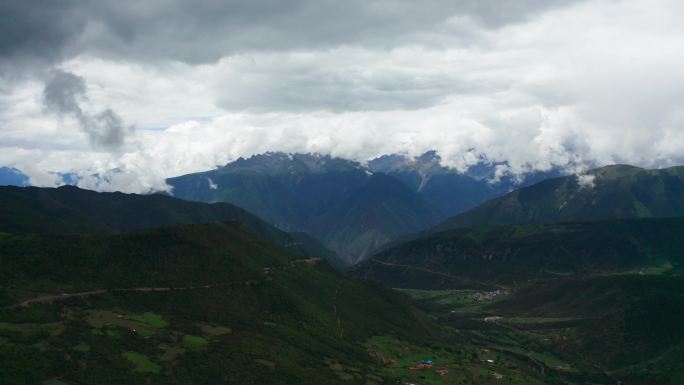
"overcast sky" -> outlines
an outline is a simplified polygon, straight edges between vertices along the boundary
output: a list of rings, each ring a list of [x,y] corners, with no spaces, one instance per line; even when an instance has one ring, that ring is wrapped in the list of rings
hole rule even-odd
[[[49,186],[58,183],[54,172],[74,172],[85,175],[120,169],[98,189],[140,192],[164,188],[163,178],[216,167],[242,156],[269,151],[329,153],[362,161],[381,154],[400,152],[415,155],[434,148],[447,165],[462,169],[482,158],[510,163],[511,171],[619,163],[658,167],[684,163],[684,5],[679,0],[454,0],[396,1],[351,0],[131,1],[7,0],[0,2],[0,165],[17,167],[29,175],[34,184]]]

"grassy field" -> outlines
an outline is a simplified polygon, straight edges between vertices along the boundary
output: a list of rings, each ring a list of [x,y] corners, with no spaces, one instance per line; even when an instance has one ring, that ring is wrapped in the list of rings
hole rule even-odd
[[[247,318],[232,318],[232,322],[226,322],[227,318],[211,316],[207,322],[190,321],[185,315],[176,315],[170,312],[179,300],[190,300],[170,293],[138,293],[122,296],[116,295],[94,298],[87,302],[74,299],[62,303],[33,305],[13,312],[0,313],[5,319],[0,330],[4,342],[20,349],[12,352],[0,350],[0,359],[11,359],[16,363],[21,351],[32,356],[24,369],[1,365],[0,374],[4,384],[40,384],[58,381],[65,384],[100,383],[111,381],[119,383],[174,384],[181,378],[197,380],[197,370],[213,370],[201,383],[209,384],[222,373],[230,378],[248,378],[254,373],[260,373],[251,384],[280,383],[277,378],[284,378],[283,383],[292,383],[294,370],[301,370],[310,378],[317,378],[316,383],[379,385],[396,383],[396,379],[421,384],[490,384],[495,372],[505,377],[502,383],[519,384],[543,384],[534,367],[515,356],[483,352],[481,346],[457,337],[434,325],[438,338],[425,334],[405,334],[398,329],[387,335],[372,334],[358,342],[341,340],[337,334],[326,334],[339,340],[320,343],[321,332],[311,329],[311,322],[303,323],[272,314],[267,319],[278,319],[254,324]],[[241,295],[227,296],[224,288],[203,294],[215,298],[239,297],[247,293],[241,287]],[[410,369],[424,359],[435,360],[433,368],[415,370]],[[69,352],[70,358],[65,365],[57,365],[54,356]],[[188,315],[194,312],[202,318],[209,314],[199,305],[188,310]],[[347,312],[346,299],[340,302],[340,312]],[[352,320],[342,316],[343,325],[350,325]],[[347,326],[349,333],[358,333],[358,328]],[[491,363],[486,361],[490,356],[497,361]],[[440,375],[438,369],[447,370]]]
[[[471,344],[498,355],[494,362],[515,358],[538,370],[546,383],[581,384],[585,383],[608,384],[617,382],[643,384],[678,384],[684,370],[684,335],[682,306],[684,299],[682,278],[667,275],[668,266],[664,266],[662,270],[639,274],[623,274],[578,278],[572,278],[533,284],[515,293],[502,295],[483,301],[474,301],[472,290],[399,290],[438,321]]]
[[[401,383],[417,383],[429,385],[487,383],[501,380],[507,384],[544,384],[542,380],[529,372],[529,365],[512,355],[499,354],[473,344],[463,343],[456,347],[448,346],[437,346],[429,347],[416,345],[387,336],[376,336],[366,342],[369,352],[384,366],[383,375],[393,378]],[[425,360],[432,360],[433,364],[429,368],[419,365]],[[502,376],[498,380],[494,376]]]
[[[182,341],[182,346],[187,349],[194,349],[206,347],[209,343],[207,340],[202,337],[190,335],[184,335]]]
[[[128,361],[132,362],[135,366],[135,371],[141,373],[145,373],[158,374],[161,370],[161,366],[153,362],[146,356],[142,354],[134,352],[125,352],[124,355]]]

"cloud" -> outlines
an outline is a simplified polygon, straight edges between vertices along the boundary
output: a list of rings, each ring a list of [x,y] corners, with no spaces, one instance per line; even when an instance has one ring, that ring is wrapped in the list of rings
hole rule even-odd
[[[71,0],[56,2],[35,3],[18,0],[10,0],[0,3],[0,57],[0,77],[7,79],[22,77],[38,68],[50,67],[54,63],[68,57],[69,48],[78,38],[83,31],[87,23],[87,19],[78,14],[76,7],[78,2]]]
[[[84,79],[71,73],[59,70],[53,70],[49,79],[43,91],[43,101],[46,109],[62,116],[71,116],[77,120],[81,128],[87,135],[91,144],[97,147],[108,149],[118,149],[124,144],[126,135],[134,129],[130,127],[126,127],[120,117],[109,108],[94,114],[90,114],[83,111],[81,104],[87,101],[86,86]]]
[[[78,98],[85,98],[86,90],[85,82],[82,78],[70,73],[58,70],[55,70],[52,74],[50,81],[46,84],[43,93],[43,98],[46,108],[54,112],[66,114],[83,115]]]
[[[585,174],[579,175],[580,174],[576,175],[577,181],[580,188],[581,189],[591,189],[595,187],[595,183],[596,175],[589,174]]]
[[[209,189],[211,190],[215,190],[219,187],[218,186],[216,183],[215,184],[211,178],[207,178],[208,184]]]
[[[444,70],[449,55],[413,48],[406,48],[383,52],[384,59],[380,58],[377,51],[354,48],[341,48],[320,53],[296,52],[285,54],[266,54],[232,57],[221,60],[215,67],[217,105],[228,111],[270,112],[277,111],[304,112],[326,110],[334,112],[376,110],[420,109],[438,104],[451,94],[469,91],[475,92],[479,87],[474,84],[469,84],[465,78]]]
[[[388,47],[403,45],[407,39],[424,39],[435,40],[440,29],[453,34],[470,34],[453,26],[455,20],[467,19],[485,28],[495,28],[535,18],[543,11],[572,4],[578,0],[527,0],[504,3],[492,0],[430,0],[419,2],[408,0],[351,0],[342,2],[326,0],[213,0],[189,3],[182,0],[150,0],[143,2],[130,0],[66,1],[42,3],[32,1],[11,0],[0,3],[0,52],[4,52],[5,59],[51,61],[66,59],[84,53],[94,53],[101,56],[134,61],[177,60],[189,63],[208,63],[228,55],[256,51],[314,50],[346,45]]]
[[[165,177],[212,168],[243,156],[266,151],[330,153],[362,161],[382,154],[400,152],[414,156],[434,148],[448,166],[463,169],[483,159],[499,164],[500,174],[559,168],[582,175],[588,167],[625,162],[651,168],[684,163],[684,24],[684,4],[670,0],[523,1],[510,2],[474,0],[448,1],[212,1],[197,3],[153,0],[145,2],[69,2],[39,10],[34,2],[4,2],[0,26],[0,66],[9,71],[29,71],[22,79],[0,74],[0,164],[12,164],[47,186],[55,182],[49,171],[76,172],[85,177],[118,168],[125,172],[93,187],[129,191],[163,190]],[[101,151],[104,143],[122,143],[115,152]],[[137,126],[136,132],[121,131],[125,121]],[[59,84],[50,90],[42,85]]]

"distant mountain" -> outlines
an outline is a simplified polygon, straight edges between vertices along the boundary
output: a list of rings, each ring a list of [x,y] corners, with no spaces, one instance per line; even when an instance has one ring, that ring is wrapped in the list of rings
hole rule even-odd
[[[519,175],[515,175],[500,171],[508,168],[506,163],[495,163],[483,161],[470,167],[463,172],[441,165],[441,157],[434,151],[429,151],[415,158],[397,154],[381,156],[368,162],[368,168],[373,172],[382,172],[398,179],[417,192],[439,209],[443,215],[449,217],[467,211],[488,200],[505,194],[515,189],[533,184],[548,178],[564,175],[563,169],[557,168],[546,171],[532,171]]]
[[[519,176],[500,171],[508,165],[483,161],[463,172],[443,166],[437,152],[430,151],[414,159],[404,155],[385,155],[369,161],[366,165],[328,155],[268,153],[240,159],[214,170],[166,179],[168,184],[173,187],[172,195],[188,200],[206,202],[228,202],[244,208],[282,229],[307,232],[319,238],[329,247],[353,262],[384,243],[410,231],[420,230],[438,221],[466,211],[488,200],[502,195],[517,187],[562,174],[559,169],[543,172],[532,172]],[[373,182],[373,174],[383,174],[400,182],[411,191],[400,192],[406,198],[401,201],[368,195],[389,193],[367,185]],[[395,215],[386,215],[383,220],[369,219],[382,211],[399,213]],[[358,207],[353,214],[346,213],[353,207]],[[360,208],[368,212],[362,216]]]
[[[429,234],[397,245],[372,256],[354,268],[354,273],[363,277],[377,279],[392,287],[419,288],[497,287],[503,285],[511,288],[532,279],[546,279],[578,275],[609,274],[627,272],[636,273],[643,269],[653,268],[681,273],[684,268],[684,218],[667,218],[663,219],[639,219],[541,225],[509,225],[468,227]]]
[[[548,179],[531,186],[514,191],[502,197],[491,200],[472,210],[454,217],[437,226],[433,231],[437,231],[473,225],[486,224],[577,222],[622,218],[672,217],[684,215],[684,167],[650,170],[624,165],[615,165],[595,169],[584,174]]]
[[[492,162],[482,158],[479,162],[469,167],[463,174],[480,181],[485,181],[492,186],[499,196],[519,188],[529,186],[546,179],[568,175],[567,167],[554,166],[546,170],[537,170],[532,166],[526,171],[519,173],[512,172],[508,162]]]
[[[309,222],[319,217],[331,207],[348,197],[371,179],[364,168],[358,163],[328,156],[296,154],[268,153],[245,159],[241,158],[215,170],[176,177],[167,179],[167,183],[173,187],[173,196],[189,200],[205,202],[228,202],[244,208],[282,229],[297,231],[307,230]]]
[[[367,183],[350,196],[333,207],[322,216],[312,223],[310,229],[311,233],[334,250],[343,250],[350,256],[349,263],[357,262],[355,257],[363,256],[379,246],[401,235],[425,229],[438,221],[442,216],[428,201],[395,178],[379,173],[373,175]]]
[[[405,184],[435,206],[443,216],[451,216],[465,211],[491,198],[501,195],[495,185],[489,183],[484,179],[477,179],[441,165],[439,156],[434,152],[428,152],[421,156],[413,159],[402,155],[386,155],[369,161],[368,166],[372,172],[381,172],[401,180]]]
[[[328,257],[333,264],[339,265],[336,255],[323,247],[320,243],[308,237],[284,232],[265,222],[241,208],[225,203],[209,204],[187,201],[159,194],[143,195],[117,193],[100,193],[71,186],[64,186],[59,188],[15,187],[0,187],[0,232],[23,234],[39,234],[107,233],[128,231],[156,227],[165,225],[203,223],[232,220],[241,222],[248,228],[260,235],[294,252],[306,255],[318,255]]]
[[[0,167],[0,186],[17,186],[22,187],[30,185],[29,177],[16,168],[4,167]]]
[[[470,175],[443,166],[436,152],[432,151],[416,158],[399,155],[387,155],[369,161],[367,165],[327,155],[268,153],[240,159],[214,170],[166,179],[174,196],[188,200],[204,202],[228,202],[244,208],[284,230],[307,232],[317,237],[351,263],[364,256],[370,251],[386,242],[409,232],[421,230],[443,219],[465,211],[489,199],[507,193],[511,188],[534,178],[510,179],[496,175],[498,165],[480,166]],[[390,185],[397,187],[396,191],[383,190],[371,185],[379,183],[371,175],[385,174],[384,180]],[[394,179],[403,183],[400,187],[389,179]],[[385,196],[395,193],[395,197]]]
[[[429,227],[444,218],[439,211],[418,194],[390,176],[377,176],[357,162],[332,157],[328,155],[269,153],[235,161],[215,170],[167,179],[167,183],[173,187],[173,196],[189,200],[207,202],[229,202],[244,208],[283,229],[291,231],[303,231],[313,235],[324,242],[330,248],[343,256],[348,263],[352,263],[375,247],[397,236]]]

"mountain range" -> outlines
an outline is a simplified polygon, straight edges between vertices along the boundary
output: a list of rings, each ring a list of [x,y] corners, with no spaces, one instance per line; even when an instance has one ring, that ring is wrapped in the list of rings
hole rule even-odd
[[[425,229],[444,219],[473,207],[486,200],[509,191],[515,185],[511,178],[493,182],[496,165],[474,167],[472,175],[442,166],[436,152],[429,152],[414,159],[403,155],[387,155],[369,161],[366,165],[328,155],[268,153],[237,160],[214,170],[166,179],[174,196],[189,200],[207,202],[228,202],[244,208],[283,229],[291,231],[304,231],[319,239],[328,247],[341,255],[347,264],[353,264],[381,245],[402,235]],[[548,173],[533,173],[520,183],[530,183]]]
[[[448,383],[577,384],[581,383],[678,384],[684,379],[684,350],[682,278],[684,270],[683,168],[651,170],[621,165],[604,167],[576,175],[534,174],[513,191],[476,176],[483,168],[460,173],[441,166],[435,153],[416,158],[384,156],[365,165],[328,156],[272,153],[236,161],[216,170],[169,179],[173,194],[98,193],[68,186],[58,188],[0,187],[0,382],[10,384],[94,384],[110,382],[213,384],[218,378],[230,383],[261,384],[316,383],[421,383],[429,385]],[[357,262],[347,274],[331,269]],[[344,259],[326,247],[344,251]],[[237,206],[252,206],[257,215]]]
[[[590,362],[608,377],[575,378],[581,383],[675,384],[682,380],[684,351],[682,278],[684,273],[684,166],[652,170],[623,165],[601,167],[579,175],[550,178],[488,201],[471,210],[448,219],[428,230],[404,236],[385,245],[350,270],[357,276],[378,281],[407,293],[418,305],[459,331],[470,330],[492,336],[503,350],[513,337],[530,350],[545,350],[545,355],[529,353],[530,358],[549,369],[572,373],[572,366]],[[542,335],[546,344],[536,338]]]
[[[474,207],[488,199],[502,195],[517,187],[524,186],[548,177],[560,175],[562,171],[555,169],[545,172],[531,172],[519,177],[500,172],[507,164],[482,161],[462,172],[443,166],[438,153],[431,151],[414,158],[399,154],[381,156],[364,164],[328,155],[269,153],[239,159],[215,170],[169,178],[166,183],[172,188],[171,194],[182,199],[209,203],[226,202],[244,208],[277,227],[286,231],[310,234],[341,256],[342,264],[351,265],[386,243],[400,236],[426,229],[445,219]],[[28,186],[28,178],[15,169],[3,168],[0,174],[0,183],[5,172],[7,185]],[[55,173],[65,184],[78,185],[82,177],[72,172]],[[110,173],[122,172],[116,168],[107,172],[104,177],[99,174],[89,175],[89,179],[98,183]],[[383,189],[379,188],[382,180],[388,185]]]
[[[683,247],[680,218],[684,216],[684,167],[649,170],[625,165],[614,165],[591,170],[584,174],[550,178],[491,200],[467,212],[455,216],[427,230],[402,237],[383,246],[355,269],[356,273],[369,278],[379,279],[394,287],[461,287],[469,285],[511,284],[515,281],[559,275],[613,272],[668,265],[677,269],[681,262],[678,254]]]

